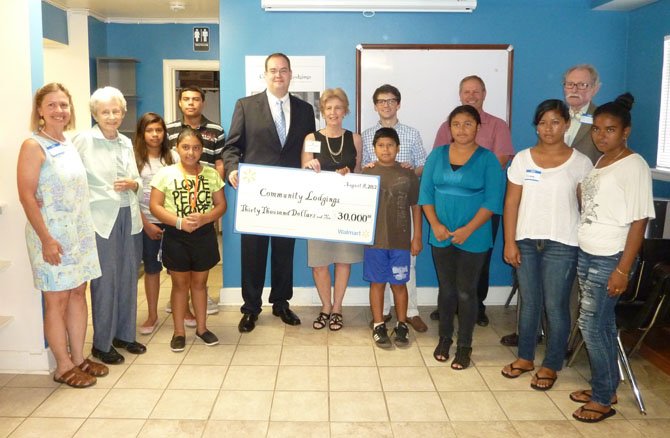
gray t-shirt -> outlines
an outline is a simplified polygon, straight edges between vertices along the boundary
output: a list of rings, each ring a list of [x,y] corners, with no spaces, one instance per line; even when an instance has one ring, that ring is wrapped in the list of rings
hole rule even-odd
[[[410,250],[411,244],[411,206],[416,205],[418,201],[419,181],[413,170],[404,168],[398,163],[393,166],[383,166],[378,163],[372,168],[365,168],[362,173],[380,176],[380,188],[375,237],[373,248]]]

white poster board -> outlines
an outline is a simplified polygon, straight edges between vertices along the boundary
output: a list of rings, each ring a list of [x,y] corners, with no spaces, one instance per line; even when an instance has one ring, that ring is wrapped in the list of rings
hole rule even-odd
[[[350,173],[343,176],[335,172],[315,172],[311,170],[249,164],[241,163],[239,167],[239,182],[235,214],[235,232],[242,233],[346,242],[372,245],[374,241],[379,193],[380,177],[375,175],[367,175]]]
[[[463,77],[474,75],[481,77],[486,85],[487,94],[484,106],[485,111],[510,122],[513,67],[513,50],[512,45],[363,45],[357,46],[357,131],[361,132],[379,121],[372,99],[374,90],[381,85],[389,83],[401,91],[401,107],[398,113],[400,122],[418,129],[421,134],[426,151],[431,152],[437,130],[454,107],[460,105],[458,90],[460,81]]]

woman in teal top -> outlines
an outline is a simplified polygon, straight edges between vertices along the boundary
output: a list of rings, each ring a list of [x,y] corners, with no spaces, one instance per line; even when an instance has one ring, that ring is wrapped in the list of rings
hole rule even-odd
[[[490,219],[493,213],[501,214],[504,189],[503,174],[496,156],[490,151],[478,145],[474,139],[482,122],[476,108],[469,105],[463,105],[454,109],[448,118],[453,140],[451,144],[436,148],[428,157],[421,180],[419,202],[431,226],[429,239],[439,284],[438,309],[440,315],[439,342],[434,352],[435,360],[447,361],[454,331],[453,323],[455,312],[458,307],[459,328],[456,357],[451,365],[453,369],[463,369],[469,367],[473,332],[477,313],[477,283],[487,252],[493,245]]]

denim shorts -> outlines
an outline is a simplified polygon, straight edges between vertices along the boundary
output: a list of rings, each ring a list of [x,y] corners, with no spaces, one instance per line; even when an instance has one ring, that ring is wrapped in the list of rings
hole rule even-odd
[[[144,272],[148,274],[153,274],[161,272],[162,268],[162,264],[159,258],[159,254],[162,243],[162,239],[154,240],[149,238],[144,230],[142,234],[143,242],[142,259],[144,266]],[[160,224],[154,224],[164,230],[165,226],[159,223]]]
[[[364,257],[363,276],[364,280],[374,283],[405,284],[409,281],[410,254],[409,250],[371,248],[364,249]]]

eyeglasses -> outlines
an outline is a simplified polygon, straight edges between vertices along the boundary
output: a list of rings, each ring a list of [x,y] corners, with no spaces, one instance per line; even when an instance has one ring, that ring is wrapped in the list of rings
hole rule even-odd
[[[592,86],[592,84],[583,82],[577,82],[579,83],[573,82],[564,82],[562,86],[566,89],[572,89],[576,87],[579,90],[585,90]]]
[[[394,98],[390,98],[392,99],[377,99],[375,103],[380,106],[391,105],[395,105],[398,103],[398,99]]]

